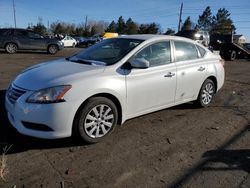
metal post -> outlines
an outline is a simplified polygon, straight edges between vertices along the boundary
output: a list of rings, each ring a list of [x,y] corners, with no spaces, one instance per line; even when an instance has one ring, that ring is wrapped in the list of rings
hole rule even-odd
[[[13,9],[14,19],[14,23],[16,29],[16,15],[15,4],[14,0],[12,0],[13,5]]]
[[[179,31],[181,30],[181,24],[182,20],[181,19],[182,15],[183,3],[181,5],[179,17],[178,32]]]

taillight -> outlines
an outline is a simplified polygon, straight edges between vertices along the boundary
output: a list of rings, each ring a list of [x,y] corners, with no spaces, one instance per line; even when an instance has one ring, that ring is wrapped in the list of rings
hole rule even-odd
[[[220,59],[219,61],[224,68],[225,63],[224,59]]]

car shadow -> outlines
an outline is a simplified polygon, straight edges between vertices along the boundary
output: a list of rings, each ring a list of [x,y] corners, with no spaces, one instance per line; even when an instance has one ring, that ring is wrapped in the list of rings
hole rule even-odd
[[[54,140],[43,139],[39,139],[27,136],[22,135],[17,132],[15,128],[14,129],[8,120],[7,114],[4,103],[5,103],[5,96],[6,90],[0,90],[0,155],[4,152],[2,148],[11,146],[11,147],[7,154],[10,154],[22,152],[34,149],[43,149],[62,148],[83,145],[83,144],[71,138],[58,139]]]
[[[195,165],[194,165],[180,176],[176,178],[176,180],[171,183],[168,187],[174,188],[179,187],[183,187],[183,185],[192,179],[199,173],[202,173],[205,177],[204,173],[208,172],[212,172],[217,173],[215,172],[237,171],[244,171],[248,173],[250,173],[250,149],[226,149],[230,146],[236,142],[240,139],[250,131],[250,122],[247,123],[242,129],[233,136],[226,141],[215,150],[211,150],[207,151],[202,155],[202,159]]]
[[[204,153],[202,157],[206,159],[208,163],[199,170],[206,171],[219,171],[238,170],[242,170],[248,173],[250,173],[250,150],[248,149],[242,149],[240,150],[211,150]],[[221,165],[222,162],[225,165]]]

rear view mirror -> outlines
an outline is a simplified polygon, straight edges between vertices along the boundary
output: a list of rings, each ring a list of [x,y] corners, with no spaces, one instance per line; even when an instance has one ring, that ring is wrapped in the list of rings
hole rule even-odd
[[[150,65],[149,61],[144,58],[138,58],[134,59],[130,62],[131,66],[131,67],[135,68],[139,68],[144,69],[149,67]]]

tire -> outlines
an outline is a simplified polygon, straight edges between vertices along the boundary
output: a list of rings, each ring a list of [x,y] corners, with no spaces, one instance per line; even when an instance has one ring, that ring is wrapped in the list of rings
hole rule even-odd
[[[58,51],[58,46],[53,44],[51,45],[49,45],[47,52],[50,54],[56,54]]]
[[[72,47],[75,48],[76,46],[75,42],[74,44],[73,42]]]
[[[113,131],[117,124],[118,116],[118,112],[116,107],[114,103],[110,100],[106,98],[102,97],[96,97],[89,99],[89,101],[83,107],[76,116],[73,127],[73,136],[74,136],[83,141],[89,143],[96,143],[100,141],[105,137],[107,136]]]
[[[10,54],[16,53],[18,48],[16,44],[14,43],[8,43],[7,45],[6,43],[5,50]]]
[[[212,101],[215,94],[215,85],[213,81],[209,79],[207,79],[203,84],[200,90],[197,100],[196,99],[195,104],[199,107],[205,107],[209,106]]]
[[[230,54],[230,60],[233,61],[235,60],[237,55],[236,52],[237,51],[232,50]]]

